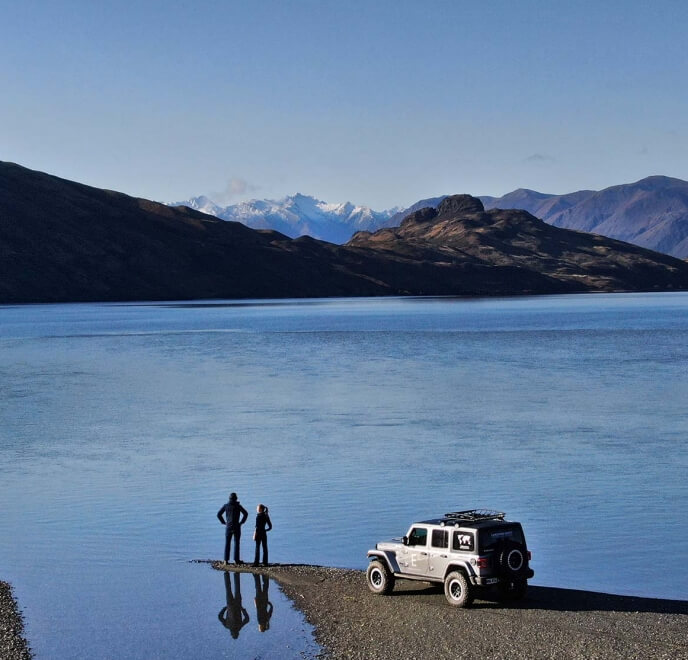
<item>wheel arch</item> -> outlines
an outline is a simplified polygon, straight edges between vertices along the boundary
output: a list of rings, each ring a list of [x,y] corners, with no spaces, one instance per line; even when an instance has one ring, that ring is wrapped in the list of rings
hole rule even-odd
[[[400,572],[394,553],[380,550],[372,550],[367,553],[367,555],[370,561],[379,560],[384,563],[392,574]]]
[[[443,578],[445,580],[450,573],[456,571],[462,572],[469,581],[475,574],[470,565],[464,562],[452,562],[446,567]]]

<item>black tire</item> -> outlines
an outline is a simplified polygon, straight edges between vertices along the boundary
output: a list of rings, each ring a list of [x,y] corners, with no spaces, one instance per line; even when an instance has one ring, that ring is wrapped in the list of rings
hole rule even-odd
[[[463,573],[458,571],[452,571],[446,577],[444,583],[444,588],[445,596],[449,604],[454,607],[467,607],[472,603],[474,596],[472,587]]]
[[[525,547],[521,544],[511,542],[507,542],[499,555],[499,564],[502,569],[503,574],[507,580],[523,575],[527,569],[527,561]]]
[[[499,591],[500,599],[507,601],[515,601],[523,599],[526,595],[527,589],[527,580],[523,579],[504,579],[499,584]]]
[[[394,577],[385,563],[379,560],[373,560],[369,565],[366,572],[367,583],[370,590],[374,593],[381,595],[387,595],[392,592],[394,585]]]

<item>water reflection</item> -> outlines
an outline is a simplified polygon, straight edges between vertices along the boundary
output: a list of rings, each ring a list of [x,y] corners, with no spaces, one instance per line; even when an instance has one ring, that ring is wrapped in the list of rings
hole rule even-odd
[[[256,608],[258,623],[258,631],[263,632],[269,629],[270,619],[274,609],[272,604],[269,599],[269,588],[270,580],[267,575],[263,575],[253,574],[256,593],[254,601]]]
[[[242,602],[241,585],[241,574],[237,572],[224,572],[223,576],[225,587],[226,605],[222,607],[218,614],[218,618],[222,625],[229,630],[233,638],[237,639],[242,628],[250,621],[250,617]],[[270,627],[270,621],[274,611],[274,607],[269,597],[270,578],[266,575],[253,574],[255,589],[255,596],[254,600],[258,629],[261,633],[267,631]]]
[[[234,639],[238,638],[241,628],[249,622],[249,616],[247,611],[242,604],[240,574],[225,572],[224,577],[226,596],[226,605],[219,611],[218,618],[223,625],[230,630],[231,634]],[[234,583],[234,592],[232,589],[232,575]]]

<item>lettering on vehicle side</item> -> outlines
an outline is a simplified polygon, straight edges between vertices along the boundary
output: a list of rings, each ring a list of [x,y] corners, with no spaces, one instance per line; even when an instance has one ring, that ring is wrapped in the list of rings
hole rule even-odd
[[[491,538],[502,538],[506,537],[513,536],[513,531],[511,530],[506,530],[508,531],[498,532],[494,532],[490,534]]]

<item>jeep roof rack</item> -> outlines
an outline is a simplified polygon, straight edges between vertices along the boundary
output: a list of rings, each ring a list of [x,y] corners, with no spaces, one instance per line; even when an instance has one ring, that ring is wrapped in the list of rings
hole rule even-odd
[[[473,522],[485,520],[503,520],[506,514],[503,512],[486,509],[475,509],[469,510],[445,513],[445,520],[468,522]]]

